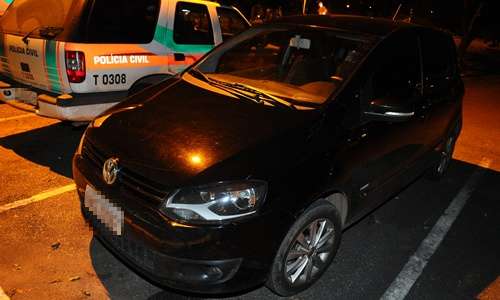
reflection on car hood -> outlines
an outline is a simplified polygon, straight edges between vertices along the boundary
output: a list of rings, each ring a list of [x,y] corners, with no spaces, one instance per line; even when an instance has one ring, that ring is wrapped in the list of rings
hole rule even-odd
[[[89,129],[87,137],[108,156],[118,157],[122,163],[146,176],[156,178],[158,182],[170,185],[179,185],[205,170],[230,158],[234,159],[239,153],[246,152],[258,146],[268,146],[262,143],[303,123],[311,113],[253,103],[203,89],[183,81],[179,81],[161,93],[141,102],[132,109],[120,109],[103,118],[99,128]]]

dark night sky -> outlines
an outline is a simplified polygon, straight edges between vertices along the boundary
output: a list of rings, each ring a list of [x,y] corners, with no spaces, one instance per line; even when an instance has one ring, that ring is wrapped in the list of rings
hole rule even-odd
[[[419,21],[423,23],[430,23],[457,32],[461,32],[464,13],[464,0],[323,0],[323,3],[329,8],[329,12],[336,13],[359,14],[386,17],[392,16],[400,3],[403,4],[400,14],[405,15],[409,14],[410,8],[413,8],[414,14]],[[302,0],[222,0],[221,2],[234,5],[241,9],[248,16],[253,4],[260,3],[267,6],[276,7],[281,6],[286,14],[298,14],[301,10]],[[488,3],[478,23],[482,31],[491,31],[492,27],[496,27],[500,28],[500,23],[498,14],[500,14],[500,0],[481,0]],[[308,0],[310,12],[314,14],[318,0]],[[349,3],[349,9],[345,8]],[[468,0],[471,1],[482,1],[480,0]]]

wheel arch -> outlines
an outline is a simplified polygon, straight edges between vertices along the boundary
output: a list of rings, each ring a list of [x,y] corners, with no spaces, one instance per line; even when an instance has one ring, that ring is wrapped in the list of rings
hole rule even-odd
[[[134,94],[145,88],[158,83],[169,78],[174,77],[170,74],[164,73],[160,74],[152,74],[142,77],[134,82],[131,86],[128,91],[129,96]]]
[[[323,199],[327,201],[336,208],[336,209],[339,213],[340,214],[342,227],[345,227],[347,220],[350,205],[349,204],[349,200],[346,194],[338,190],[334,190],[324,194],[321,199]]]

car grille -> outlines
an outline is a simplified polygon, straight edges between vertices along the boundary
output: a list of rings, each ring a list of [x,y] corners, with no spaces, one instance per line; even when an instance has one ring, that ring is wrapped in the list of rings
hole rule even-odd
[[[155,272],[155,262],[158,261],[158,253],[145,245],[144,243],[133,236],[125,223],[123,232],[121,236],[114,235],[93,215],[89,211],[84,208],[84,212],[94,231],[103,240],[120,253],[125,256],[136,264],[151,272]]]
[[[125,190],[136,197],[147,200],[156,204],[160,203],[167,196],[168,192],[158,186],[158,184],[127,168],[123,167],[120,171],[118,181]],[[82,152],[83,158],[89,160],[99,170],[101,170],[107,157],[104,153],[87,140],[85,140]]]

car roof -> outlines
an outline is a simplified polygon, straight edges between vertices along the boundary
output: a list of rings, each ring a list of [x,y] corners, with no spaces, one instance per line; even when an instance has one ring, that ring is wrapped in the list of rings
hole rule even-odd
[[[291,24],[309,26],[315,26],[328,28],[345,30],[345,31],[361,33],[380,37],[384,37],[401,28],[420,28],[420,25],[399,21],[393,21],[389,19],[352,15],[306,15],[302,16],[289,16],[279,19],[272,23],[279,24]]]
[[[216,2],[211,0],[187,0],[184,2],[199,4],[203,4],[203,5],[219,7],[223,6],[223,7],[227,7],[229,6],[224,6]]]
[[[233,6],[229,5],[224,5],[214,1],[215,0],[185,0],[185,2],[205,5],[209,7],[219,7],[229,9],[236,9],[236,10],[238,9]]]

